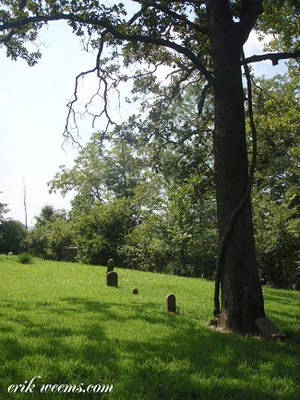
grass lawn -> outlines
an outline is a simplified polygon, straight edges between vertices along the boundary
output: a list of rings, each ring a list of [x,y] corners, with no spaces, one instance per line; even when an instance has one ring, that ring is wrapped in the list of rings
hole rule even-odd
[[[0,400],[17,399],[112,399],[127,400],[224,399],[255,400],[300,399],[300,393],[297,378],[300,342],[300,326],[299,315],[300,293],[295,291],[264,289],[266,313],[289,337],[288,343],[275,342],[212,331],[208,326],[212,311],[213,283],[200,279],[155,274],[115,268],[119,276],[119,288],[105,287],[105,267],[47,261],[36,259],[29,265],[18,264],[16,256],[4,256],[0,257]],[[64,393],[66,386],[60,386],[61,393],[40,393],[43,384],[73,384],[81,388],[81,393]],[[18,384],[37,376],[33,393],[19,393],[8,393],[8,386]],[[165,310],[165,296],[170,293],[176,294],[180,315],[168,315]],[[114,385],[112,392],[104,394],[87,393],[88,384]],[[138,288],[139,295],[131,295],[132,288]]]

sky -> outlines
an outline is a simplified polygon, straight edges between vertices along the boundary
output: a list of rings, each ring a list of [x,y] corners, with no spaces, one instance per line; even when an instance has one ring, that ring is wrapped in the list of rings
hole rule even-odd
[[[50,194],[47,184],[59,170],[60,165],[72,166],[78,150],[69,143],[63,146],[64,139],[63,134],[67,113],[66,105],[71,98],[74,90],[74,82],[76,75],[83,71],[93,68],[95,64],[95,56],[83,50],[80,41],[64,23],[58,22],[41,31],[42,49],[42,58],[36,66],[30,67],[21,59],[15,62],[7,58],[3,49],[0,50],[0,157],[0,203],[7,203],[10,211],[6,216],[25,223],[25,217],[23,201],[25,185],[26,191],[26,199],[29,225],[34,225],[35,221],[34,217],[39,215],[41,208],[46,205],[51,204],[57,209],[63,208],[70,209],[71,194],[64,199],[60,194]],[[268,77],[283,72],[284,68],[282,63],[275,67],[269,61],[253,64],[254,70],[257,75],[264,74]],[[251,34],[246,47],[246,56],[262,53],[262,45],[255,35]],[[80,140],[82,144],[86,143],[93,131],[91,120],[82,119],[80,127]],[[96,81],[92,78],[80,83],[80,92],[83,98],[93,91]],[[129,111],[124,105],[117,117],[119,121],[124,120]]]

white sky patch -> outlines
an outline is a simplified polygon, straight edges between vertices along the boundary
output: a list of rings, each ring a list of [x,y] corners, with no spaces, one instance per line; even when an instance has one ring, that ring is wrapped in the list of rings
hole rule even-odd
[[[264,75],[268,78],[278,74],[284,74],[287,69],[285,65],[284,61],[279,61],[278,65],[273,66],[271,60],[266,60],[268,61],[264,61],[250,64],[252,67],[255,74],[260,76]],[[265,53],[263,49],[265,44],[269,42],[272,38],[272,35],[266,35],[263,41],[259,40],[258,34],[254,31],[252,31],[249,36],[248,40],[244,46],[245,56],[248,57],[255,55],[259,55]]]
[[[253,31],[250,34],[248,39],[244,47],[244,49],[246,57],[248,57],[255,54],[261,54],[263,51],[264,41],[259,40],[259,37],[257,33]],[[268,42],[271,37],[272,36],[267,36],[265,41]]]
[[[61,164],[71,165],[76,154],[71,146],[66,146],[66,152],[62,151],[63,133],[67,112],[66,103],[73,93],[70,89],[76,75],[90,64],[90,55],[82,51],[72,33],[62,24],[58,24],[42,32],[43,39],[48,45],[43,51],[43,58],[35,67],[29,68],[24,61],[13,62],[6,58],[3,49],[0,53],[0,66],[1,70],[0,81],[2,103],[0,110],[0,132],[1,136],[0,159],[0,192],[0,202],[8,203],[11,213],[7,216],[24,222],[24,212],[22,195],[23,189],[22,177],[24,177],[27,188],[29,222],[45,203],[53,204],[55,208],[69,207],[69,202],[54,196],[49,196],[46,183],[51,180]],[[83,130],[82,135],[88,138],[90,134],[90,125]]]

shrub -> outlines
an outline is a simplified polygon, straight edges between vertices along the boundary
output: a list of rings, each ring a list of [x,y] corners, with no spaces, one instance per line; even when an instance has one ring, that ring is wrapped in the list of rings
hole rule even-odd
[[[109,258],[113,258],[119,264],[118,250],[124,243],[124,238],[133,227],[135,223],[134,217],[130,201],[126,199],[115,199],[110,202],[101,204],[95,203],[88,214],[84,213],[78,216],[74,223],[76,240],[74,241],[79,248],[79,257],[82,262],[93,264],[106,264]]]
[[[21,253],[18,257],[18,261],[22,264],[29,264],[31,262],[32,258],[32,256],[28,253]]]
[[[11,251],[15,254],[17,254],[25,250],[25,249],[22,243],[25,238],[27,234],[26,230],[24,226],[21,222],[14,220],[7,220],[0,222],[0,253],[7,253]]]
[[[125,244],[119,247],[118,252],[122,262],[122,266],[132,269],[136,269],[155,272],[162,272],[165,270],[170,254],[170,250],[166,240],[164,240],[160,225],[162,219],[158,216],[153,214],[145,218],[143,222],[130,232],[125,238]]]
[[[40,217],[37,217],[37,223],[33,230],[29,232],[26,241],[26,248],[35,256],[36,256],[48,259],[70,261],[74,261],[76,254],[68,249],[71,245],[74,245],[74,238],[72,221],[69,219],[63,210],[54,211],[49,205],[42,210]],[[44,217],[47,212],[50,216]],[[52,214],[50,214],[52,209]]]

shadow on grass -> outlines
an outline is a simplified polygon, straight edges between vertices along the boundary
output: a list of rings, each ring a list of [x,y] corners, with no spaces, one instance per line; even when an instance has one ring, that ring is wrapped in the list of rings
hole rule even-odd
[[[240,399],[292,400],[297,398],[295,376],[296,355],[294,346],[211,331],[200,326],[197,320],[190,317],[170,315],[163,312],[160,306],[154,303],[141,303],[137,300],[130,306],[116,302],[103,302],[73,297],[59,299],[66,305],[62,310],[55,309],[55,303],[39,304],[40,312],[53,324],[47,325],[43,320],[33,321],[24,313],[32,308],[29,303],[19,304],[6,302],[5,306],[17,312],[17,316],[9,317],[2,314],[1,325],[7,328],[8,333],[1,345],[2,380],[1,395],[6,391],[9,384],[22,382],[35,374],[43,377],[43,383],[81,383],[87,384],[100,382],[114,385],[113,393],[100,396],[104,398],[124,400],[131,399],[143,400]],[[41,394],[37,392],[31,395],[25,394],[7,395],[7,399],[97,399],[100,395],[56,394]],[[19,338],[9,336],[11,326],[21,329]],[[111,321],[112,331],[103,323],[104,319]],[[132,330],[132,335],[123,333],[122,326]],[[70,317],[74,319],[72,324],[64,324],[64,319]],[[25,371],[19,367],[20,362],[29,369]],[[115,333],[116,323],[120,330]]]
[[[300,291],[275,291],[275,289],[270,289],[266,291],[265,290],[264,295],[265,303],[268,316],[283,332],[287,334],[289,339],[294,342],[300,344],[300,327],[298,315],[299,315],[300,297]]]
[[[264,296],[265,300],[269,301],[273,301],[279,304],[280,305],[292,305],[299,306],[300,296],[300,292],[298,291],[292,291],[284,293],[283,291],[276,291],[275,293],[275,289],[269,289],[269,291],[265,292],[264,291]]]

